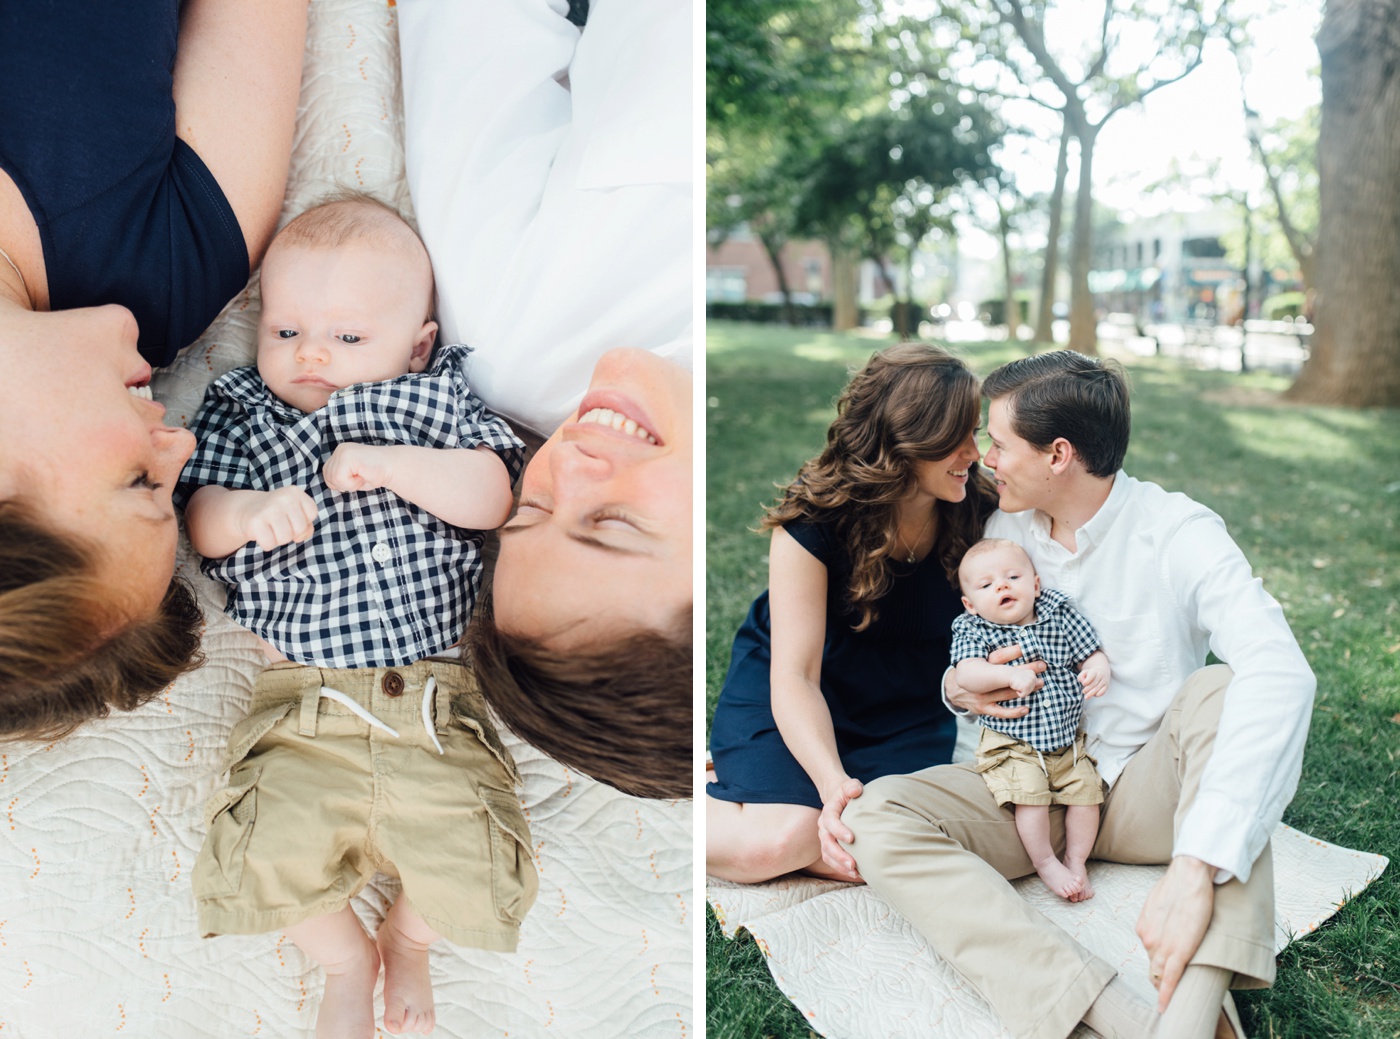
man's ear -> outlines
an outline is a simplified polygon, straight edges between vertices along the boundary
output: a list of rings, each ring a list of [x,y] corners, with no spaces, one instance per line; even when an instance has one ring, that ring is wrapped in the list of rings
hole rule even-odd
[[[419,332],[409,359],[409,370],[416,373],[424,371],[430,359],[438,328],[437,323],[431,320],[425,322]]]
[[[1051,470],[1055,475],[1060,475],[1067,471],[1077,459],[1077,453],[1071,443],[1066,439],[1061,437],[1054,440],[1050,447],[1049,454],[1049,462]]]

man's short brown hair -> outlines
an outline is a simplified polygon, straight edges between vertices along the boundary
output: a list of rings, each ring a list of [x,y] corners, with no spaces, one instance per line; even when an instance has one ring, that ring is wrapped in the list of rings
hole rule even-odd
[[[500,631],[493,619],[489,599],[479,605],[468,632],[471,657],[482,694],[505,725],[520,737],[562,763],[627,794],[650,798],[682,799],[692,797],[692,679],[691,610],[685,610],[668,631],[633,629],[609,642],[565,652],[550,648],[541,640]]]
[[[16,501],[0,502],[0,739],[59,739],[90,719],[107,716],[111,709],[133,710],[156,696],[181,674],[199,666],[203,618],[189,587],[175,578],[153,616],[115,623],[110,592],[96,576],[93,551],[81,542],[46,528],[31,509]]]
[[[1058,350],[1009,362],[992,371],[982,384],[982,395],[990,400],[1007,399],[1013,433],[1039,450],[1046,450],[1058,438],[1067,439],[1091,476],[1111,477],[1120,469],[1128,446],[1130,433],[1129,389],[1125,373],[1119,362],[1089,357],[1071,350]]]

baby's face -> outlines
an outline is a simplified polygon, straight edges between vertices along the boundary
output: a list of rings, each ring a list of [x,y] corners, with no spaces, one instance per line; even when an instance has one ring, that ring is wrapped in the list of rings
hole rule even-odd
[[[979,553],[963,563],[958,572],[963,593],[962,602],[968,611],[996,624],[1022,624],[1028,622],[1033,613],[1035,600],[1040,588],[1038,576],[1029,558],[1023,550],[1014,546],[999,546]]]
[[[436,333],[436,323],[425,320],[430,290],[422,264],[412,262],[397,250],[356,243],[337,247],[274,245],[264,262],[261,281],[262,309],[258,332],[257,369],[272,392],[282,400],[305,413],[323,407],[335,391],[358,383],[379,382],[426,368]]]

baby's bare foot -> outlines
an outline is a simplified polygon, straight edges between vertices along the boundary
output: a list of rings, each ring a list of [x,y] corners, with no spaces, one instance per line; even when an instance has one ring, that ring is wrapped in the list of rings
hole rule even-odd
[[[1087,872],[1087,866],[1085,862],[1079,862],[1068,860],[1065,864],[1067,869],[1080,881],[1080,890],[1069,900],[1076,902],[1088,900],[1094,896],[1094,891]]]
[[[316,1022],[316,1039],[373,1039],[375,1034],[373,994],[380,966],[379,953],[365,935],[363,945],[343,961],[325,967],[326,983]]]
[[[435,1026],[435,1009],[428,963],[428,945],[414,941],[396,926],[391,915],[380,928],[377,941],[385,972],[384,1003],[384,1022],[386,1030],[392,1034],[413,1033],[424,1035],[431,1033]]]
[[[1037,873],[1051,890],[1065,899],[1073,901],[1081,889],[1082,880],[1056,858],[1050,855],[1045,859],[1035,863]]]

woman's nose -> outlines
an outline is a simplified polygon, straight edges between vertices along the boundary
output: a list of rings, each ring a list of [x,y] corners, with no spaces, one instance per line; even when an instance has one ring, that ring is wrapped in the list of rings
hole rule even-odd
[[[181,427],[166,427],[162,426],[153,433],[159,464],[161,471],[157,476],[159,482],[173,484],[196,447],[196,439],[193,433]]]

